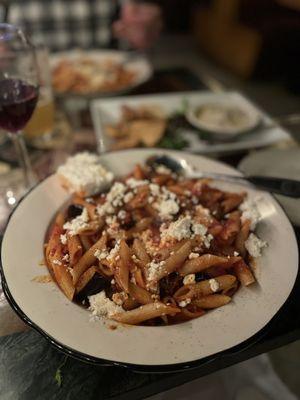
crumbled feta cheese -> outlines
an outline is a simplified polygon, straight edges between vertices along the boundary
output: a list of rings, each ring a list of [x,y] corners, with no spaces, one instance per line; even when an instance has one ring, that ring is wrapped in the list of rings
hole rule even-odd
[[[207,227],[202,224],[197,223],[193,223],[195,224],[192,224],[191,228],[194,234],[197,235],[204,236],[207,232]]]
[[[108,257],[107,255],[107,259],[111,261],[115,258],[116,258],[117,255],[120,249],[120,241],[117,241],[115,245],[110,251]]]
[[[94,254],[95,257],[100,261],[104,259],[106,259],[110,261],[114,261],[112,260],[115,259],[117,260],[117,257],[116,257],[119,251],[120,246],[120,242],[118,241],[113,248],[109,251],[107,249],[103,249],[101,250],[97,249]]]
[[[68,262],[70,261],[70,257],[69,254],[65,254],[62,259],[63,261]]]
[[[212,234],[209,234],[203,237],[203,241],[204,245],[207,249],[210,248],[210,243],[214,238]]]
[[[211,216],[210,210],[209,209],[204,207],[201,205],[197,205],[196,208],[196,212],[198,213],[206,216],[209,217]]]
[[[105,220],[106,224],[109,225],[113,224],[117,222],[117,218],[114,214],[113,216],[108,216]]]
[[[166,187],[162,186],[160,189],[158,186],[159,190],[157,195],[157,190],[155,187],[153,194],[150,186],[150,190],[153,196],[156,196],[156,201],[154,204],[154,208],[157,209],[157,210],[159,214],[162,219],[171,219],[173,215],[177,214],[179,210],[179,204],[178,206],[179,201],[177,197],[173,192],[169,191]],[[156,194],[154,194],[155,191]]]
[[[217,280],[215,279],[209,279],[209,283],[210,287],[213,292],[217,292],[219,290],[220,286]]]
[[[235,251],[234,251],[233,255],[236,257],[239,256],[239,252]]]
[[[192,203],[195,205],[199,203],[197,202],[199,202],[197,197],[195,196],[192,197]]]
[[[163,200],[159,205],[159,214],[164,220],[164,218],[168,218],[172,215],[177,214],[179,210],[179,207],[175,200],[170,199],[168,200]]]
[[[64,229],[68,230],[68,235],[73,236],[81,232],[88,227],[89,217],[88,212],[86,208],[82,209],[82,214],[70,221],[65,223],[63,226]]]
[[[67,235],[65,234],[61,234],[60,237],[60,241],[63,245],[67,244]]]
[[[192,221],[190,216],[185,216],[187,217],[182,217],[180,218],[176,221],[171,223],[167,229],[162,231],[161,235],[162,239],[165,239],[169,237],[174,238],[179,241],[186,238],[190,238],[191,234],[191,227]]]
[[[126,183],[130,188],[134,189],[138,187],[148,185],[149,181],[147,180],[138,180],[134,178],[130,178],[126,180]]]
[[[156,184],[152,183],[149,186],[150,191],[153,196],[159,196],[160,192],[160,186]]]
[[[158,165],[155,169],[158,174],[166,174],[168,175],[172,173],[172,171],[170,169],[163,165]]]
[[[92,315],[100,317],[106,317],[110,318],[111,317],[115,314],[117,313],[124,312],[123,308],[119,305],[116,304],[107,297],[106,296],[105,291],[102,291],[94,295],[88,296],[89,301],[90,305],[89,309],[92,313]]]
[[[53,264],[58,265],[62,265],[61,261],[56,259],[55,258],[52,262]]]
[[[106,200],[104,204],[100,205],[97,206],[97,211],[100,216],[104,216],[106,214],[113,214],[115,211],[115,207],[119,207],[123,205],[123,203],[124,195],[126,191],[126,187],[123,183],[119,182],[115,182],[113,186],[111,188],[106,197]]]
[[[87,152],[82,152],[67,159],[66,163],[58,168],[57,173],[69,182],[72,189],[76,192],[83,192],[89,196],[98,193],[109,185],[113,179],[113,174],[105,169],[100,163],[100,157],[94,154],[91,154]]]
[[[187,299],[185,300],[181,301],[177,304],[181,307],[185,307],[189,304],[191,303],[191,299]]]
[[[112,295],[112,299],[114,303],[120,306],[124,303],[124,301],[128,299],[128,297],[127,293],[123,292],[118,292],[120,293],[115,293]]]
[[[125,204],[132,200],[132,199],[134,196],[135,195],[131,192],[129,192],[125,194],[124,199],[123,199]]]
[[[246,220],[250,220],[251,224],[250,226],[250,230],[254,231],[258,222],[260,221],[261,217],[260,213],[258,209],[256,201],[248,199],[249,200],[246,200],[241,204],[239,208],[242,212],[241,221],[243,222]]]
[[[157,277],[163,269],[165,264],[165,262],[164,260],[159,262],[153,261],[152,261],[148,264],[147,275],[147,280],[149,281],[153,281],[157,280]]]
[[[195,282],[195,274],[189,274],[185,276],[183,280],[183,284],[185,285],[194,284]]]
[[[255,234],[251,233],[248,238],[245,242],[245,247],[247,250],[250,256],[255,257],[253,258],[260,257],[261,255],[261,250],[265,247],[267,247],[267,242],[264,241],[258,238]]]
[[[193,221],[190,216],[180,217],[177,221],[172,222],[166,230],[164,226],[161,226],[161,237],[163,241],[168,240],[168,238],[173,238],[179,241],[183,239],[193,238],[196,235],[200,235],[206,248],[210,248],[210,243],[213,238],[211,234],[206,235],[207,233],[207,228],[203,225]]]
[[[191,252],[188,258],[191,259],[198,258],[199,256],[199,254],[194,252]]]
[[[118,214],[118,218],[121,220],[124,220],[125,219],[127,214],[125,210],[120,210]]]
[[[101,250],[97,249],[94,254],[95,257],[100,261],[106,258],[107,258],[108,254],[109,254],[107,250]]]

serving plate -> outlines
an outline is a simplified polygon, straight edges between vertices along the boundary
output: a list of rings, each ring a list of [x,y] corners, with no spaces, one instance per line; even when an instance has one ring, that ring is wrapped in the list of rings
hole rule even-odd
[[[119,90],[109,91],[102,91],[90,93],[79,94],[72,92],[55,92],[56,96],[61,98],[90,99],[97,97],[107,97],[127,93],[136,87],[147,81],[151,76],[153,72],[152,66],[146,57],[142,55],[136,56],[131,59],[129,55],[125,52],[117,50],[105,50],[74,50],[56,53],[51,55],[50,60],[51,69],[53,70],[62,60],[68,60],[75,61],[81,58],[87,58],[101,62],[108,60],[110,60],[122,63],[126,63],[126,68],[135,72],[136,76],[131,84]]]
[[[119,325],[117,329],[111,330],[111,323],[106,320],[90,321],[90,312],[69,301],[54,283],[42,284],[33,280],[36,276],[47,274],[47,267],[39,265],[43,255],[43,242],[48,225],[60,206],[68,199],[69,195],[61,186],[56,175],[52,175],[42,182],[23,199],[12,215],[6,229],[2,243],[1,254],[1,269],[3,288],[10,303],[21,317],[54,344],[67,353],[84,360],[104,364],[119,364],[137,369],[155,371],[172,371],[195,366],[205,357],[211,356],[240,344],[262,329],[271,320],[287,299],[294,284],[298,268],[298,250],[293,230],[283,211],[271,195],[253,189],[249,190],[249,197],[259,196],[258,206],[263,218],[258,228],[258,235],[269,244],[262,257],[257,261],[256,274],[258,283],[250,288],[241,288],[235,296],[233,301],[224,307],[215,310],[200,318],[177,325],[161,327],[131,327]],[[137,162],[141,162],[154,153],[163,153],[186,161],[195,167],[204,171],[238,174],[238,172],[227,165],[202,157],[180,152],[149,149],[147,150],[131,150],[106,154],[102,156],[102,163],[117,175],[127,173]],[[234,191],[242,190],[241,186],[221,184],[222,187]]]
[[[244,158],[240,163],[238,167],[242,172],[248,175],[256,175],[273,176],[291,179],[300,180],[300,147],[294,147],[292,148],[281,149],[273,148],[259,151],[251,153]],[[294,225],[300,226],[300,199],[298,199],[280,195],[274,195],[286,212],[288,216]]]
[[[254,120],[261,123],[255,129],[243,134],[237,135],[230,141],[226,142],[214,141],[208,141],[203,138],[192,129],[184,129],[183,135],[188,144],[184,150],[195,153],[202,154],[210,154],[214,153],[223,154],[233,153],[242,151],[271,145],[277,142],[290,139],[289,133],[280,127],[275,125],[270,116],[260,109],[240,93],[231,91],[219,93],[215,93],[204,91],[193,91],[191,92],[180,92],[171,94],[167,94],[134,96],[127,96],[110,99],[104,98],[94,99],[91,103],[91,113],[97,138],[98,148],[100,153],[107,151],[112,143],[112,141],[105,133],[104,125],[118,123],[121,116],[122,105],[128,105],[134,107],[152,105],[159,107],[164,114],[169,115],[182,109],[185,103],[192,108],[204,103],[231,103],[238,104],[245,109],[250,110]],[[256,125],[253,123],[252,128]]]

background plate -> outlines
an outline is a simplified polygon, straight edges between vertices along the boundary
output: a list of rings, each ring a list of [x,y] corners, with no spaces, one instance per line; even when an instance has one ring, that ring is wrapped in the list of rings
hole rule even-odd
[[[72,50],[74,51],[59,52],[50,55],[50,63],[52,70],[61,60],[75,60],[82,57],[94,59],[97,61],[104,61],[108,59],[114,60],[120,62],[124,62],[126,59],[126,68],[135,71],[137,75],[134,81],[127,87],[117,91],[101,92],[86,94],[78,94],[71,92],[67,92],[63,93],[55,92],[56,97],[65,98],[90,99],[101,96],[102,97],[107,97],[130,92],[134,88],[147,81],[151,76],[153,72],[150,62],[142,55],[127,60],[127,57],[131,57],[125,52],[114,50],[93,50],[89,51],[79,50]]]
[[[121,106],[126,104],[135,107],[149,104],[157,105],[167,114],[173,113],[183,108],[183,104],[187,100],[189,105],[196,106],[205,102],[217,102],[230,100],[245,106],[247,109],[251,109],[261,117],[261,125],[254,130],[238,136],[233,140],[229,142],[223,143],[218,142],[211,144],[200,139],[199,135],[186,130],[184,138],[188,140],[189,144],[185,150],[192,152],[201,154],[220,153],[232,153],[267,146],[290,138],[289,133],[280,127],[275,126],[271,118],[264,112],[253,104],[241,94],[237,92],[229,92],[215,93],[203,91],[195,91],[193,92],[185,92],[173,94],[146,95],[138,96],[129,96],[110,99],[95,99],[91,104],[91,112],[98,143],[98,148],[100,153],[107,151],[112,140],[106,136],[104,130],[104,125],[118,122],[121,115]]]

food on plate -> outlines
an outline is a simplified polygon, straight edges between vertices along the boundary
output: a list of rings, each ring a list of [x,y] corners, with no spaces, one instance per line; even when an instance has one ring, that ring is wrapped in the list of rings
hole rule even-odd
[[[101,61],[91,57],[78,57],[74,59],[63,59],[54,67],[52,80],[55,91],[59,93],[90,94],[101,92],[110,92],[124,89],[130,86],[133,82],[136,76],[135,72],[125,66],[120,62],[111,59],[101,60]]]
[[[202,126],[206,126],[211,129],[234,130],[238,129],[242,130],[248,127],[249,123],[249,114],[244,110],[240,108],[236,105],[235,106],[223,104],[212,103],[208,103],[197,107],[194,111],[194,115],[197,120]]]
[[[105,127],[105,133],[114,140],[111,149],[116,150],[142,146],[149,147],[155,146],[182,149],[187,144],[186,141],[179,137],[179,134],[172,130],[172,134],[170,134],[170,124],[173,124],[175,116],[167,116],[159,107],[154,104],[149,104],[136,107],[132,107],[127,105],[122,105],[121,117],[118,123],[114,124],[107,124]]]
[[[251,264],[254,258],[260,256],[266,244],[254,234],[260,216],[254,201],[243,192],[238,193],[220,190],[206,179],[196,180],[178,176],[163,166],[136,165],[129,175],[115,178],[109,189],[103,191],[101,187],[91,196],[85,197],[79,185],[79,191],[73,194],[68,204],[59,210],[47,233],[45,247],[45,259],[51,274],[68,299],[85,305],[96,318],[107,318],[124,324],[153,326],[179,323],[202,316],[211,309],[227,305],[240,287],[254,284],[256,280]]]
[[[58,168],[57,173],[61,180],[63,185],[72,192],[76,192],[81,196],[89,196],[97,193],[101,190],[103,190],[110,184],[113,179],[113,174],[105,169],[100,163],[100,157],[96,155],[85,152],[83,152],[71,157],[69,157],[66,163]]]

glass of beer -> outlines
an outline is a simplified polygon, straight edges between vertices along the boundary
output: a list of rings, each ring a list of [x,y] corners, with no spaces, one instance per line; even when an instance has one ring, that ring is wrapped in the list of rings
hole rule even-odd
[[[40,148],[47,147],[47,143],[52,137],[54,129],[54,113],[55,109],[51,81],[51,74],[48,51],[46,47],[42,45],[37,45],[35,49],[38,67],[39,79],[40,86],[39,87],[39,97],[38,102],[31,118],[24,129],[25,137],[28,142],[35,147]]]

